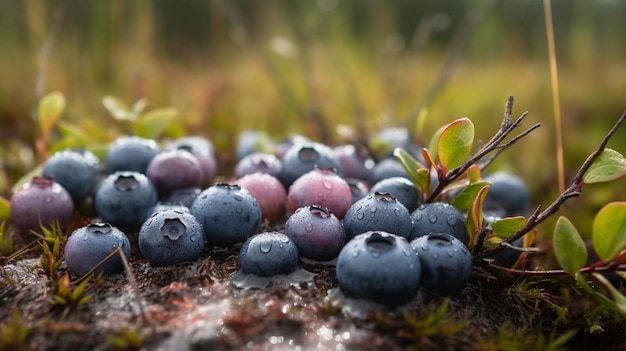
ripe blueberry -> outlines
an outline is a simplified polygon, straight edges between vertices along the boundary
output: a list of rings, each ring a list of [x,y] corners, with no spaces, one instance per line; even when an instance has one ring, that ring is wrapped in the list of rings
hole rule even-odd
[[[498,172],[485,176],[484,179],[492,183],[485,199],[485,206],[489,207],[493,203],[504,208],[507,216],[523,215],[530,205],[531,197],[530,192],[522,178],[506,172]]]
[[[346,295],[370,300],[384,305],[393,306],[406,303],[415,295],[419,287],[421,272],[420,260],[406,240],[402,237],[387,233],[374,231],[358,235],[347,243],[341,251],[338,257],[336,271],[340,288]]]
[[[199,161],[194,155],[187,151],[178,149],[164,151],[155,156],[148,165],[146,170],[146,174],[153,183],[161,196],[167,196],[174,190],[186,188],[200,187],[203,182],[203,171]]]
[[[197,158],[202,170],[202,184],[209,184],[215,176],[217,172],[217,162],[215,155],[213,144],[207,139],[201,136],[185,136],[187,137],[182,137],[172,142],[165,147],[166,150],[173,150],[178,149],[187,151]]]
[[[344,218],[344,224],[347,241],[358,235],[368,231],[382,231],[401,236],[407,239],[410,237],[412,226],[411,216],[406,207],[397,201],[397,199],[389,194],[374,193],[369,195],[353,204],[347,212]]]
[[[245,156],[240,160],[238,162],[235,167],[234,174],[237,179],[249,174],[260,172],[269,174],[279,179],[282,168],[282,161],[273,154],[267,153],[256,152]]]
[[[45,163],[42,175],[51,178],[65,188],[71,196],[76,206],[88,196],[92,194],[101,177],[100,161],[92,152],[84,150],[76,150],[68,149],[54,153]]]
[[[284,155],[281,174],[280,178],[287,189],[293,184],[295,180],[306,173],[312,171],[317,166],[321,168],[333,168],[337,170],[337,174],[343,175],[341,164],[334,154],[331,148],[320,143],[312,142],[294,144]]]
[[[403,177],[409,179],[406,171],[402,165],[399,160],[394,157],[388,157],[381,160],[374,165],[370,174],[370,184],[374,185],[383,180],[388,178],[395,177]]]
[[[191,212],[203,226],[208,243],[219,246],[226,246],[245,241],[249,237],[255,233],[259,226],[261,219],[261,211],[256,199],[252,196],[250,192],[238,185],[217,184],[204,190],[196,199],[191,207]]]
[[[420,196],[413,182],[407,178],[403,177],[392,177],[381,180],[371,188],[370,192],[373,193],[377,192],[382,193],[389,193],[405,206],[409,212],[413,212],[420,204]]]
[[[434,202],[421,205],[411,214],[413,221],[413,227],[410,238],[411,240],[428,234],[432,232],[437,233],[447,233],[457,238],[466,245],[469,243],[469,236],[467,232],[467,221],[464,215],[456,207],[444,202]]]
[[[110,223],[114,226],[130,230],[137,230],[141,225],[146,214],[158,201],[157,191],[151,181],[143,174],[131,171],[120,171],[107,176],[100,185],[96,191],[94,202],[96,213],[100,216],[103,221]]]
[[[298,178],[291,186],[288,193],[288,203],[290,211],[293,213],[296,209],[310,205],[316,205],[328,208],[333,213],[340,219],[342,219],[350,206],[352,205],[352,196],[350,187],[346,181],[342,178],[332,169],[323,169],[315,166],[315,169]]]
[[[163,198],[163,202],[174,203],[178,203],[186,207],[190,208],[193,203],[197,197],[203,190],[199,188],[183,188],[181,189],[177,189],[173,191],[167,196]]]
[[[326,208],[317,206],[307,206],[298,209],[287,219],[285,226],[285,233],[297,246],[301,256],[318,261],[326,261],[336,258],[345,242],[345,234],[344,229],[340,220]]]
[[[263,173],[254,173],[243,176],[234,182],[250,192],[257,201],[260,207],[263,219],[271,221],[279,218],[285,214],[287,206],[287,194],[281,182],[275,177],[269,174]]]
[[[367,156],[353,145],[349,144],[335,146],[332,150],[335,156],[339,161],[342,166],[344,177],[364,180],[368,180],[370,175],[371,170],[374,164],[373,160]]]
[[[101,262],[118,248],[121,248],[121,252],[127,259],[131,256],[130,243],[126,235],[117,228],[107,223],[94,223],[78,229],[73,232],[68,239],[64,249],[65,260],[69,270],[78,275],[83,275],[87,273]],[[123,261],[119,255],[115,255],[102,264],[99,268],[95,270],[95,274],[114,274],[123,271]]]
[[[422,271],[421,286],[433,293],[441,295],[447,295],[460,292],[466,285],[471,276],[472,268],[472,257],[466,245],[451,235],[446,233],[430,233],[430,234],[419,237],[412,241],[410,245],[417,254],[421,263]]]
[[[27,230],[35,230],[40,228],[40,226],[48,226],[56,221],[62,222],[71,218],[74,208],[73,202],[69,193],[59,184],[49,177],[33,177],[31,181],[25,184],[16,191],[11,198],[10,203],[10,216],[12,221],[17,227]]]
[[[241,248],[239,258],[239,263],[243,272],[260,276],[268,276],[291,273],[298,268],[299,255],[297,247],[289,237],[284,234],[277,232],[265,232],[254,235],[245,241]]]
[[[156,141],[136,136],[124,136],[116,139],[110,146],[105,159],[105,167],[108,174],[111,174],[117,171],[136,171],[141,173],[145,173],[147,167],[152,158],[158,154],[160,149]]]
[[[152,266],[169,266],[188,261],[193,261],[200,255],[204,248],[204,233],[202,227],[195,217],[188,212],[174,209],[167,209],[156,212],[144,222],[138,234],[138,242],[139,250]]]

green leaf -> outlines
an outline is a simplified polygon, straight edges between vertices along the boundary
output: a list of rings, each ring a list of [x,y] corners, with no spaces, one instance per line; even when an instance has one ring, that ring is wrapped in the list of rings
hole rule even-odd
[[[83,147],[89,144],[90,138],[84,130],[80,126],[65,122],[59,122],[59,128],[61,133],[65,138],[67,143],[74,147]]]
[[[115,119],[119,121],[135,121],[138,116],[128,109],[128,106],[120,99],[116,97],[112,96],[104,96],[102,99],[102,104],[112,116]]]
[[[468,212],[467,228],[470,239],[469,242],[468,247],[471,248],[474,246],[478,232],[481,230],[482,226],[483,218],[482,209],[484,200],[488,192],[490,185],[484,185],[479,191],[477,196],[476,196],[473,204]]]
[[[0,220],[4,220],[9,218],[10,216],[10,201],[4,197],[0,196]]]
[[[624,316],[626,316],[626,298],[607,278],[602,275],[598,273],[593,273],[592,275],[605,286],[610,293],[617,310]]]
[[[476,165],[474,164],[466,171],[469,182],[471,184],[478,182],[481,180],[481,175],[480,168]]]
[[[626,202],[613,202],[604,206],[597,214],[594,220],[592,230],[592,240],[595,250],[600,258],[605,261],[609,261],[615,258],[620,252],[626,248]]]
[[[175,108],[158,108],[150,111],[142,115],[137,121],[134,126],[134,133],[141,137],[152,139],[156,138],[166,129],[168,124],[174,119],[178,112]]]
[[[486,181],[482,181],[470,184],[469,184],[461,188],[454,196],[450,201],[452,205],[461,211],[465,211],[469,209],[473,204],[475,200],[482,188],[486,186],[490,186],[490,183]]]
[[[426,169],[423,165],[413,158],[413,156],[401,148],[396,148],[393,153],[393,154],[400,162],[404,168],[410,178],[417,187],[419,182],[421,182],[421,178],[418,174],[418,170]]]
[[[60,92],[53,92],[43,97],[40,101],[38,107],[38,113],[40,129],[43,135],[48,135],[60,117],[66,105],[66,101],[64,95]]]
[[[143,98],[142,98],[134,102],[131,108],[131,112],[136,116],[139,116],[143,111],[148,104],[148,103],[147,99]]]
[[[612,300],[592,287],[587,281],[585,274],[579,272],[575,274],[576,281],[586,291],[596,298],[599,303],[610,308],[625,317],[626,317],[626,298],[620,292],[615,289],[609,281],[600,274],[596,273],[591,274],[599,281],[608,288],[614,300]]]
[[[522,216],[517,216],[515,217],[507,217],[499,219],[491,223],[492,230],[494,236],[503,239],[505,239],[516,233],[523,228],[526,223],[526,219]]]
[[[587,252],[584,241],[575,227],[566,217],[562,216],[557,219],[554,231],[553,244],[556,258],[561,267],[569,274],[573,275],[585,266],[587,258]]]
[[[446,127],[447,126],[442,126],[434,133],[430,141],[427,149],[429,153],[432,160],[434,161],[437,159],[438,155],[438,147],[439,139],[443,131]]]
[[[620,178],[626,176],[626,160],[622,154],[612,149],[604,149],[602,153],[593,162],[590,167],[584,175],[583,179],[584,183],[588,184],[612,181]]]
[[[470,154],[472,148],[474,137],[474,124],[467,118],[461,118],[447,125],[441,133],[437,144],[438,158],[442,165],[449,170],[453,169],[461,165],[467,158]]]

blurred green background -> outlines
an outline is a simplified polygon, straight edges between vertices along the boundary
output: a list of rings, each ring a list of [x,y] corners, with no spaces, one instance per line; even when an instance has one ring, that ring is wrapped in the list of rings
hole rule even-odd
[[[0,194],[8,196],[15,180],[40,162],[33,147],[38,135],[35,113],[38,99],[52,91],[61,91],[67,99],[67,108],[62,118],[87,130],[94,143],[108,142],[124,130],[102,107],[102,96],[113,95],[129,103],[146,97],[150,108],[171,106],[180,111],[175,124],[166,130],[166,135],[201,134],[211,138],[225,160],[232,158],[235,137],[241,129],[266,129],[277,140],[298,132],[319,140],[339,142],[342,136],[336,127],[342,124],[366,136],[384,127],[404,125],[425,140],[440,126],[464,115],[474,120],[478,139],[487,139],[498,129],[507,95],[515,95],[514,116],[530,111],[524,126],[541,123],[542,127],[514,146],[493,167],[516,172],[525,178],[536,197],[536,203],[545,205],[558,194],[553,107],[543,2],[539,0],[449,0],[435,1],[333,0],[301,1],[275,0],[97,1],[75,0],[53,1],[0,1]],[[566,184],[626,107],[626,0],[552,0],[564,133]],[[587,231],[591,215],[607,201],[626,200],[623,180],[612,184],[588,186],[581,199],[569,202],[565,214],[584,212],[582,231]],[[626,153],[626,130],[621,130],[608,146]],[[423,118],[416,123],[420,110]]]

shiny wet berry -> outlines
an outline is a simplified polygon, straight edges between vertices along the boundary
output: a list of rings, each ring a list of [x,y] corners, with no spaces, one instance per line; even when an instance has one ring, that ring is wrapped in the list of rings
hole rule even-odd
[[[102,263],[94,272],[96,275],[100,273],[107,274],[113,274],[122,272],[124,268],[122,259],[119,254],[115,255],[104,261],[112,253],[119,248],[121,253],[128,259],[131,253],[130,248],[130,243],[126,235],[117,228],[107,223],[94,223],[78,229],[73,232],[68,239],[64,249],[64,254],[66,263],[70,271],[77,275],[81,276],[87,273],[93,268]]]
[[[156,188],[160,196],[166,196],[179,189],[199,187],[203,184],[204,178],[204,174],[200,163],[196,157],[188,151],[177,149],[164,151],[155,156],[148,165],[146,170],[146,174]]]
[[[276,232],[265,232],[254,235],[245,241],[240,250],[239,261],[240,267],[244,273],[252,274],[260,276],[271,276],[279,274],[287,274],[293,272],[298,268],[299,256],[298,250],[295,244],[289,237],[282,233]]]
[[[312,205],[322,206],[327,208],[340,219],[342,219],[350,206],[352,205],[352,196],[350,188],[347,182],[336,173],[335,170],[330,168],[326,169],[315,167],[313,170],[298,178],[289,189],[288,194],[288,204],[289,208],[292,213],[298,208]]]
[[[297,209],[288,219],[285,225],[285,234],[295,243],[299,250],[301,256],[314,260],[321,261],[327,261],[336,258],[343,246],[345,241],[345,234],[343,226],[340,220],[326,208],[317,206],[308,206]]]
[[[112,142],[106,155],[105,162],[106,173],[112,174],[117,171],[136,171],[141,173],[145,173],[147,167],[152,158],[160,152],[160,148],[155,140],[143,138],[136,136],[126,136],[118,138]]]
[[[11,198],[10,203],[10,217],[13,223],[18,227],[25,230],[35,230],[40,228],[40,226],[49,226],[57,221],[62,222],[71,218],[74,208],[73,202],[69,193],[59,184],[49,177],[33,177],[30,182],[26,183],[15,192]]]
[[[434,202],[421,205],[411,214],[413,221],[413,227],[410,239],[412,240],[421,236],[427,235],[430,233],[447,233],[457,238],[467,246],[469,239],[467,231],[467,221],[464,215],[456,207],[444,202]]]
[[[323,169],[334,168],[340,176],[344,176],[341,164],[334,154],[331,148],[323,144],[314,142],[308,142],[306,143],[297,143],[287,150],[283,158],[282,170],[280,178],[287,189],[301,176],[313,170],[316,166]]]
[[[235,181],[236,184],[249,191],[257,201],[260,207],[263,219],[272,221],[284,216],[287,208],[287,194],[281,182],[275,177],[266,173],[255,173],[245,175]]]
[[[412,228],[412,223],[411,216],[406,208],[394,197],[389,194],[374,193],[369,195],[353,204],[347,212],[344,218],[344,224],[347,241],[359,234],[369,231],[383,231],[401,236],[409,240]]]
[[[51,177],[68,191],[76,206],[88,196],[92,195],[95,188],[101,179],[102,172],[99,159],[92,152],[85,150],[80,150],[66,149],[68,150],[58,151],[46,160],[42,173],[43,176]]]

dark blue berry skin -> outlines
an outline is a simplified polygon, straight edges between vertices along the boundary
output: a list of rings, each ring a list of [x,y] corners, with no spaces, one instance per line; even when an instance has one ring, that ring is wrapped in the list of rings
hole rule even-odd
[[[359,235],[348,242],[341,251],[338,257],[336,269],[337,278],[341,289],[347,296],[366,299],[388,306],[394,306],[406,303],[415,295],[419,287],[421,274],[420,260],[406,240],[402,237],[383,232],[368,232]]]
[[[174,209],[167,209],[156,212],[144,222],[138,234],[138,242],[139,250],[152,266],[170,266],[181,263],[195,260],[202,252],[205,246],[204,233],[202,227],[195,217],[188,212]]]
[[[443,295],[448,295],[458,293],[465,287],[471,276],[472,270],[472,256],[465,244],[454,237],[446,233],[432,233],[417,238],[409,243],[420,259],[422,269],[421,286],[434,294]]]
[[[326,208],[317,206],[309,206],[300,208],[287,219],[285,226],[285,233],[296,245],[300,253],[303,257],[318,261],[327,261],[336,258],[344,244],[345,240],[345,233],[341,221]]]
[[[172,193],[174,190],[193,187],[200,187],[203,183],[203,170],[197,158],[187,151],[178,149],[164,151],[155,156],[149,164],[146,170],[146,174],[155,186],[160,196],[166,196]]]
[[[167,196],[163,198],[163,202],[172,203],[178,203],[186,207],[190,208],[197,197],[203,190],[199,188],[184,188],[182,189],[177,189],[173,191]]]
[[[260,224],[262,215],[260,208],[255,198],[245,189],[237,185],[217,184],[204,190],[196,199],[191,208],[191,212],[203,226],[208,243],[213,245],[222,246],[227,246],[245,241],[245,240],[256,232]]]
[[[383,194],[379,193],[369,194],[369,195],[352,205],[344,217],[344,226],[346,234],[346,239],[349,240],[359,234],[370,231],[382,231],[394,234],[409,239],[412,228],[412,223],[411,216],[405,206],[398,202],[396,198],[387,193]]]
[[[351,144],[342,145],[336,146],[332,149],[335,156],[338,159],[342,166],[344,177],[364,180],[368,180],[374,163],[375,162],[364,153],[366,152],[361,152],[358,148]]]
[[[353,204],[358,201],[367,196],[370,190],[367,184],[367,182],[359,179],[348,178],[344,180],[348,183],[352,197],[352,202]]]
[[[294,242],[286,235],[278,232],[263,232],[255,235],[246,240],[242,246],[240,251],[239,260],[240,267],[244,273],[253,274],[259,276],[271,276],[279,274],[287,274],[293,272],[298,268],[299,256],[298,250]]]
[[[125,234],[117,228],[107,223],[94,223],[78,229],[73,232],[68,239],[64,249],[65,261],[70,271],[81,276],[87,273],[118,248],[120,248],[125,257],[129,258],[131,253],[129,240]],[[124,268],[122,258],[116,254],[94,271],[96,275],[100,273],[106,274],[113,274],[122,272]]]
[[[485,206],[490,207],[495,205],[504,208],[507,216],[523,215],[528,209],[531,203],[531,197],[530,192],[524,181],[519,177],[509,173],[503,172],[498,172],[485,176],[484,180],[492,182],[485,200]]]
[[[467,232],[467,221],[464,215],[460,211],[450,204],[443,202],[434,202],[421,205],[410,215],[413,221],[413,229],[411,233],[410,240],[426,235],[432,232],[437,233],[447,233],[457,238],[463,243],[467,245],[469,241],[469,236]]]
[[[238,162],[235,167],[234,174],[236,178],[240,178],[246,175],[260,172],[263,173],[269,174],[279,179],[282,168],[282,161],[274,155],[269,153],[256,152],[245,156],[240,160]]]
[[[92,194],[95,188],[101,179],[102,173],[99,159],[92,152],[85,150],[76,150],[68,149],[55,153],[45,162],[42,175],[53,179],[67,190],[76,205],[83,201],[86,197]]]
[[[154,140],[143,138],[136,136],[127,136],[116,139],[110,146],[105,159],[105,166],[107,174],[111,174],[117,171],[134,171],[144,173],[149,163],[160,151],[158,144]]]
[[[152,207],[158,203],[158,197],[156,189],[150,180],[143,174],[137,172],[127,171],[120,171],[107,176],[100,185],[96,191],[94,202],[96,212],[104,222],[110,223],[114,226],[127,230],[137,230],[142,224],[146,214]]]
[[[381,160],[375,164],[371,171],[369,180],[372,186],[385,179],[393,177],[403,177],[409,179],[406,171],[402,165],[399,160],[394,157],[388,157]]]
[[[317,166],[324,169],[333,168],[337,171],[337,174],[343,177],[343,170],[341,164],[334,154],[331,148],[320,143],[312,142],[306,143],[299,143],[292,146],[284,155],[281,174],[280,178],[287,190],[292,185],[297,178],[313,170]]]
[[[25,230],[38,230],[42,226],[48,226],[52,224],[56,221],[62,222],[68,220],[72,216],[74,208],[73,202],[69,193],[59,184],[49,177],[33,177],[31,181],[25,184],[16,191],[11,198],[10,203],[10,217],[13,223],[18,227]]]
[[[420,204],[420,196],[413,182],[407,178],[403,177],[391,177],[382,180],[377,183],[371,188],[370,193],[380,192],[381,193],[389,193],[395,197],[401,203],[406,207],[409,212],[413,212]]]
[[[182,137],[168,144],[165,148],[165,150],[186,150],[196,157],[200,164],[203,176],[202,177],[203,181],[202,184],[209,184],[213,179],[217,173],[217,162],[213,145],[208,139],[200,136],[185,136],[187,137]]]

